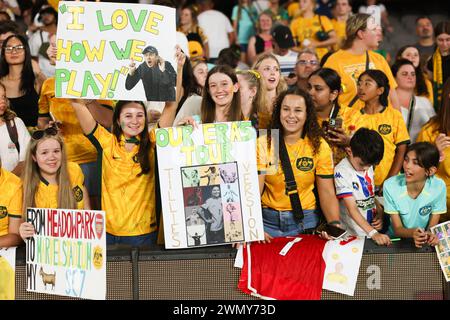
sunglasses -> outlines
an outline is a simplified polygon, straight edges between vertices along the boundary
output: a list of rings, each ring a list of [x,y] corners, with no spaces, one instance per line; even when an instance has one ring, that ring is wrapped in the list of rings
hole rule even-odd
[[[42,130],[37,130],[32,133],[31,137],[35,140],[39,140],[43,138],[46,135],[54,136],[58,134],[58,129],[56,126],[52,126]]]

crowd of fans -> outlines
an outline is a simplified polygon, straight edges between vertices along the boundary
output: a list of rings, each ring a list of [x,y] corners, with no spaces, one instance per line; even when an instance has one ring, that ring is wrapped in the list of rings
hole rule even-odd
[[[2,0],[0,4],[0,153],[1,165],[0,182],[4,191],[0,195],[0,247],[16,246],[34,233],[33,225],[23,221],[26,207],[101,209],[106,211],[107,244],[151,245],[157,242],[160,210],[156,202],[157,180],[154,128],[217,122],[249,120],[256,129],[280,129],[280,154],[274,154],[273,141],[262,135],[257,140],[259,181],[266,242],[275,237],[314,232],[321,221],[372,239],[379,245],[389,245],[392,237],[413,238],[416,246],[436,245],[439,239],[430,232],[430,227],[448,219],[447,211],[450,199],[450,21],[433,21],[425,15],[416,19],[417,43],[402,47],[393,58],[381,46],[384,32],[394,32],[386,8],[375,1],[367,0],[367,6],[353,8],[350,0],[321,1],[311,0],[287,1],[281,5],[278,0],[239,0],[233,9],[231,19],[215,9],[212,0],[199,0],[192,4],[162,0],[152,3],[174,7],[177,11],[177,79],[176,102],[77,100],[55,98],[54,74],[56,53],[57,1],[35,1],[19,6],[16,0]],[[375,5],[380,8],[380,20],[366,13]],[[276,167],[271,159],[282,159]]]

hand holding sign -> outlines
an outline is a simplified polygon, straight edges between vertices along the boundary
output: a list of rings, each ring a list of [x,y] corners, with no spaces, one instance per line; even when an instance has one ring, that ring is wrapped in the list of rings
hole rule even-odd
[[[129,66],[129,70],[128,74],[131,75],[133,75],[135,72],[136,68],[136,64],[134,60],[132,58]]]

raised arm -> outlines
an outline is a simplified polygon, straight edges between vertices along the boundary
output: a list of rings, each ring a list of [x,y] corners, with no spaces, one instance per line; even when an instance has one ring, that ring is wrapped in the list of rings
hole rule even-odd
[[[74,110],[79,121],[79,122],[84,134],[90,134],[94,129],[97,123],[86,105],[88,101],[82,100],[72,100],[71,102]]]

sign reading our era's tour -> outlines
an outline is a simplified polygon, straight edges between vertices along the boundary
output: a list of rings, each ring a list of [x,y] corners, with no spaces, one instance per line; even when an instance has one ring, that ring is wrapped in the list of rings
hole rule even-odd
[[[27,208],[27,220],[35,227],[35,235],[26,240],[26,269],[27,291],[91,299],[106,299],[106,246],[105,215],[104,211],[36,208]]]
[[[190,126],[157,129],[156,138],[163,214],[165,242],[166,248],[183,248],[227,244],[237,242],[263,240],[264,236],[256,162],[256,132],[248,121],[204,124],[195,129]]]
[[[57,49],[55,80],[55,96],[67,98],[160,101],[175,101],[176,71],[175,56],[176,32],[175,9],[163,6],[120,3],[98,3],[61,1],[58,5],[58,24],[56,45]]]

